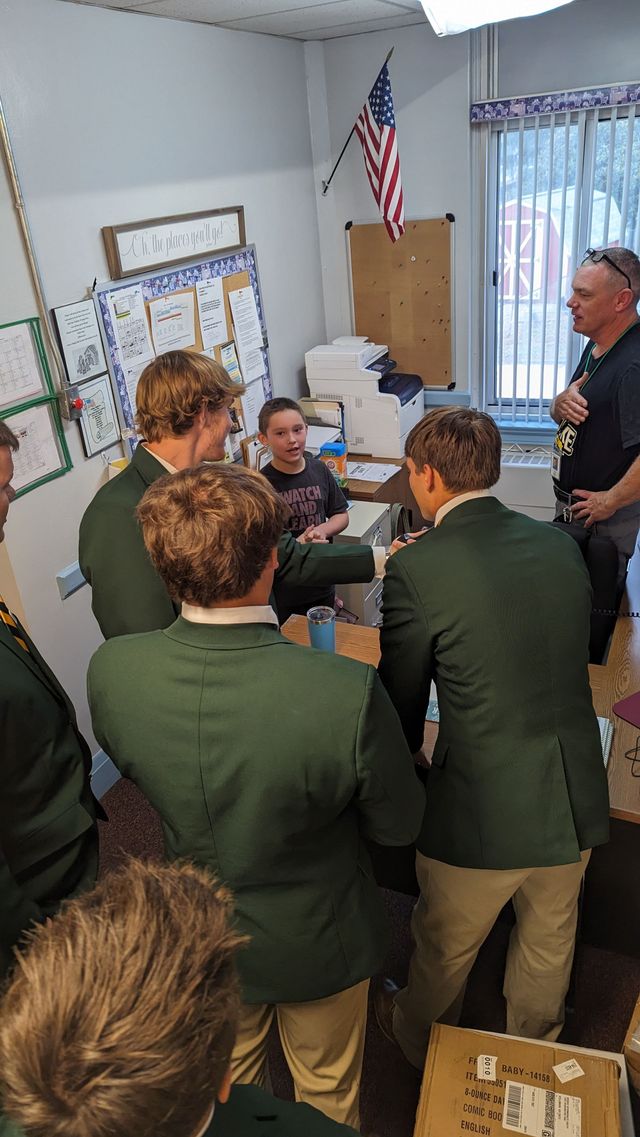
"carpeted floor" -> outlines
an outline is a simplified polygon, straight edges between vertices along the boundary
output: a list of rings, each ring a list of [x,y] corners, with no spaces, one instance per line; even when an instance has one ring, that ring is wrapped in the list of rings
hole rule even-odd
[[[562,1042],[619,1052],[640,986],[640,960],[584,945],[579,952],[574,1013],[568,1017]],[[412,1137],[419,1087],[419,1076],[405,1061],[397,1047],[386,1041],[370,1012],[365,1052],[361,1108],[363,1133],[389,1137]],[[162,836],[157,816],[133,784],[123,779],[109,791],[103,800],[110,824],[101,824],[101,872],[109,871],[126,855],[154,858],[162,858]],[[508,922],[498,921],[481,951],[468,984],[461,1025],[496,1031],[504,1030],[504,1004],[500,987],[509,932]],[[392,931],[392,943],[384,972],[401,984],[405,980],[411,948],[409,921],[414,900],[397,892],[383,892]],[[274,1036],[270,1061],[274,1092],[283,1097],[292,1097],[291,1081],[277,1040]],[[633,1096],[636,1131],[640,1133],[638,1099]]]

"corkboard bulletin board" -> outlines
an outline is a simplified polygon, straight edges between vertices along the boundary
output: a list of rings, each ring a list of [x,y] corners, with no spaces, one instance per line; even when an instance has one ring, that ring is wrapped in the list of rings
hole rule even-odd
[[[120,345],[114,329],[109,299],[132,289],[141,292],[147,321],[150,329],[150,304],[156,298],[190,294],[193,300],[195,317],[194,326],[194,344],[186,350],[203,351],[196,287],[198,282],[220,277],[222,281],[226,323],[225,341],[234,340],[234,328],[228,294],[238,289],[250,287],[253,292],[262,335],[262,354],[264,367],[262,382],[264,398],[270,398],[272,393],[267,332],[255,248],[252,244],[239,249],[209,257],[205,260],[172,266],[123,280],[103,282],[94,286],[93,296],[107,354],[107,359],[123,434],[123,441],[127,454],[132,453],[136,443],[134,416],[136,407],[132,404],[132,388],[128,381],[131,373],[121,355]],[[215,357],[221,363],[221,344],[212,349]]]
[[[231,309],[229,299],[229,293],[242,288],[249,287],[251,283],[248,272],[243,271],[224,277],[222,281],[226,319],[227,340],[233,339],[233,325]],[[194,311],[196,315],[195,322],[195,342],[193,346],[185,349],[200,354],[203,350],[203,344],[198,313],[196,289],[192,288],[181,288],[165,293],[166,296],[176,296],[190,292],[193,298]],[[144,301],[150,334],[152,326],[150,311],[150,305],[155,297]],[[220,344],[213,349],[216,361],[221,362]]]
[[[452,241],[453,217],[407,222],[404,235],[395,243],[391,242],[383,223],[353,224],[349,229],[349,237],[355,324],[355,334],[368,336],[373,342],[387,344],[399,372],[420,374],[425,386],[450,387],[454,381],[452,370]]]
[[[230,292],[243,288],[252,287],[248,271],[243,271],[222,278],[223,292],[226,321],[227,342],[233,341],[233,320],[229,297]],[[194,345],[184,349],[196,353],[202,353],[204,349],[198,312],[196,288],[177,289],[165,295],[174,296],[191,292],[196,316],[194,325],[195,341]],[[239,397],[233,400],[233,410],[239,422],[244,424],[242,404]],[[217,344],[212,350],[216,361],[222,365],[222,344]],[[152,327],[150,308],[151,300],[145,300],[145,308],[150,335]]]

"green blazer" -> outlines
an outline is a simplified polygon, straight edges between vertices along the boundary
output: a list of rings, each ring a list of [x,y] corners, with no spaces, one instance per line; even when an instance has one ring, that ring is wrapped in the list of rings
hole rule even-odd
[[[229,1102],[216,1104],[215,1113],[204,1137],[357,1137],[357,1133],[351,1127],[337,1123],[321,1112],[306,1104],[280,1100],[258,1086],[237,1084],[232,1086]],[[0,1115],[0,1137],[23,1137],[22,1131]],[[175,1137],[188,1137],[177,1133]]]
[[[210,868],[235,893],[238,927],[252,942],[238,957],[244,1000],[250,1003],[299,1002],[327,997],[372,975],[382,964],[386,946],[385,921],[364,840],[399,846],[413,841],[420,827],[425,800],[398,719],[373,667],[290,643],[270,624],[219,626],[194,624],[179,618],[169,629],[144,635],[113,638],[98,649],[89,666],[89,696],[96,735],[123,775],[133,780],[160,814],[167,854],[170,858],[188,857]]]
[[[575,542],[556,528],[509,510],[491,496],[462,503],[445,516],[439,526],[399,552],[388,562],[383,598],[380,675],[399,714],[409,746],[414,753],[421,746],[431,679],[436,682],[440,715],[438,737],[427,785],[427,806],[417,848],[426,856],[463,867],[499,869],[557,865],[578,861],[580,851],[608,841],[608,793],[597,722],[593,708],[587,668],[591,588],[583,559]]]
[[[166,627],[174,621],[178,612],[148,556],[135,515],[135,509],[148,487],[159,478],[166,475],[166,470],[150,452],[140,445],[136,448],[130,465],[120,474],[102,487],[88,506],[80,525],[79,546],[79,562],[83,575],[92,587],[92,609],[105,638]],[[286,531],[279,541],[277,583],[293,587],[313,585],[321,589],[332,585],[372,580],[375,570],[371,546],[337,544],[327,545],[301,545]]]
[[[0,623],[0,974],[6,970],[12,958],[12,947],[32,921],[39,921],[52,914],[64,898],[94,884],[97,870],[97,812],[103,815],[90,790],[91,754],[78,730],[74,711],[68,697],[22,627],[21,634],[31,649],[27,655],[4,624]]]

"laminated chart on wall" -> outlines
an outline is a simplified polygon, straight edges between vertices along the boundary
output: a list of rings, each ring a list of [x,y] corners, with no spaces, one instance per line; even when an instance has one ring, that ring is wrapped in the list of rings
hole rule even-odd
[[[14,489],[18,494],[35,483],[46,479],[60,470],[61,459],[55,425],[52,421],[49,405],[41,402],[15,414],[8,422],[19,443],[19,448],[14,455],[14,472],[12,483]]]
[[[99,283],[94,290],[94,302],[104,333],[109,365],[127,449],[135,449],[135,403],[137,383],[144,368],[156,355],[170,350],[183,349],[202,353],[225,365],[233,361],[232,377],[253,385],[252,402],[260,403],[272,394],[266,323],[254,245],[233,252],[119,281]],[[254,395],[259,383],[259,395]]]
[[[14,471],[12,483],[17,495],[21,495],[66,472],[72,467],[45,349],[39,318],[33,316],[0,326],[0,419],[4,420],[19,440],[19,450],[13,455]]]
[[[23,322],[0,327],[0,409],[43,394],[45,390],[45,382],[43,373],[29,323]]]

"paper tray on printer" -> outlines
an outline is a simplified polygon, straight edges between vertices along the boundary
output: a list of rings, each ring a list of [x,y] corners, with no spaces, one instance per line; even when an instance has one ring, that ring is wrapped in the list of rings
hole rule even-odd
[[[402,406],[413,400],[418,392],[422,391],[423,385],[420,376],[413,374],[394,373],[379,379],[379,389],[381,393],[396,395]]]

